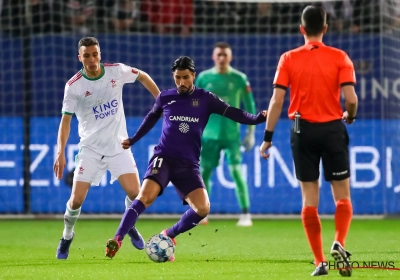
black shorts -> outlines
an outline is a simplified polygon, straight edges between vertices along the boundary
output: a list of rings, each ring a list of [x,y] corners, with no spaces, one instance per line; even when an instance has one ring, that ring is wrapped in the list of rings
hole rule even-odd
[[[348,151],[349,139],[345,124],[340,120],[323,123],[312,123],[302,120],[300,122],[300,133],[295,133],[292,125],[291,134],[291,144],[297,179],[304,182],[311,182],[319,179],[319,166],[321,157],[324,171],[324,176],[326,181],[339,180],[343,180],[350,177],[349,155]]]

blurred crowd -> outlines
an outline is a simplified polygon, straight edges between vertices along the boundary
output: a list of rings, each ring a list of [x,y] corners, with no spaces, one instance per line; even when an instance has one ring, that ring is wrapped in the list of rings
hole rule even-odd
[[[1,17],[0,28],[3,33],[20,34],[28,29],[35,34],[47,33],[75,32],[80,34],[118,32],[151,32],[163,34],[180,34],[185,37],[193,33],[293,33],[298,32],[301,12],[308,3],[251,3],[245,0],[241,2],[230,2],[219,0],[208,1],[204,0],[0,0],[0,12]],[[327,13],[330,32],[380,32],[382,18],[386,25],[400,27],[400,0],[343,0],[341,1],[322,1],[318,3]]]

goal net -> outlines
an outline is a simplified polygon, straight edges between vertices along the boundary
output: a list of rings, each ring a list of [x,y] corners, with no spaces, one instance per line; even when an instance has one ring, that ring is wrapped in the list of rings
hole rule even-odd
[[[52,168],[56,153],[57,133],[61,115],[64,85],[82,66],[77,58],[77,43],[82,36],[96,36],[101,44],[102,62],[119,62],[139,68],[149,73],[161,89],[175,87],[169,67],[179,55],[187,55],[195,60],[197,73],[212,67],[211,53],[216,42],[225,41],[232,45],[233,55],[232,67],[247,74],[258,110],[266,109],[272,94],[272,82],[279,57],[284,52],[303,44],[304,40],[299,31],[301,12],[307,4],[321,5],[327,11],[329,28],[324,40],[325,44],[342,49],[347,52],[355,65],[357,80],[356,91],[359,98],[359,110],[356,123],[348,128],[350,138],[351,184],[355,214],[392,214],[400,212],[400,113],[400,0],[340,1],[259,1],[141,0],[65,0],[24,0],[20,1],[0,0],[0,129],[0,213],[63,213],[71,191],[64,179],[60,181],[54,177]],[[288,92],[281,119],[276,129],[270,161],[264,161],[259,156],[258,150],[263,138],[263,124],[256,127],[256,144],[250,152],[243,153],[242,173],[248,185],[251,205],[250,212],[256,214],[298,214],[301,210],[301,196],[299,186],[295,176],[289,141],[290,122],[287,118]],[[124,194],[118,183],[110,184],[110,174],[106,173],[99,187],[92,187],[82,209],[87,213],[122,213],[124,209]],[[225,161],[223,159],[212,177],[211,213],[241,213],[234,191],[235,185]],[[133,134],[155,101],[139,82],[124,86],[123,97],[128,133]],[[153,130],[132,148],[141,176],[144,175],[153,148],[160,136],[161,120]],[[171,185],[145,213],[181,213],[185,209]],[[73,170],[78,141],[77,118],[73,117],[70,136],[66,149],[67,171]],[[334,208],[328,183],[322,181],[320,213],[333,214]]]

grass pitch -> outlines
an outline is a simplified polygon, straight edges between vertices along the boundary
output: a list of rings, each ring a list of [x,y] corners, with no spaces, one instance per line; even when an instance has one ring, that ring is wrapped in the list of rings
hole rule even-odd
[[[2,220],[0,224],[0,279],[142,279],[308,279],[314,268],[309,262],[313,260],[300,220],[255,220],[252,228],[236,228],[236,220],[211,220],[207,226],[201,225],[177,237],[176,263],[154,263],[147,256],[145,252],[134,249],[127,237],[115,258],[111,260],[104,256],[105,244],[108,239],[112,238],[120,220],[79,220],[75,228],[76,235],[72,244],[68,260],[56,260],[55,255],[63,227],[63,220],[39,221],[35,220],[9,221]],[[377,261],[382,262],[394,262],[395,268],[400,268],[400,220],[354,220],[347,241],[346,248],[353,254],[352,261],[367,262]],[[353,279],[400,279],[400,270],[364,269],[353,269]],[[172,225],[177,220],[139,220],[137,227],[146,240],[151,236]],[[324,250],[328,260],[332,260],[329,254],[334,235],[334,220],[323,220]],[[328,278],[341,278],[337,271],[330,270]]]

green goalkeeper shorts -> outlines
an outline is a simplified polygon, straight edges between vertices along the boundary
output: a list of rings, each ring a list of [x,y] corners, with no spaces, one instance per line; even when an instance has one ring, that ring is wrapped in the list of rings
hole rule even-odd
[[[206,139],[202,139],[202,148],[201,152],[200,163],[201,167],[206,168],[213,168],[217,167],[219,163],[220,155],[221,150],[224,150],[228,165],[234,165],[241,164],[242,160],[242,154],[240,150],[240,140],[236,141],[216,140]]]

